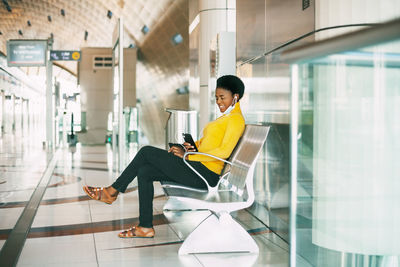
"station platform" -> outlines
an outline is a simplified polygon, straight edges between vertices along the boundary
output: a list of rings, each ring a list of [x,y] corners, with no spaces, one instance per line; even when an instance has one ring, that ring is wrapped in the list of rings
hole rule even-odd
[[[79,146],[72,148],[63,148],[50,153],[43,149],[33,136],[25,137],[6,133],[0,140],[0,248],[3,248],[2,261],[13,262],[18,266],[177,266],[289,266],[289,246],[250,214],[246,210],[232,214],[255,239],[260,249],[260,254],[241,253],[195,254],[184,256],[178,255],[178,249],[185,238],[209,213],[205,211],[194,211],[174,212],[161,210],[166,200],[159,183],[155,187],[154,210],[154,223],[156,235],[153,239],[120,239],[117,233],[138,223],[138,195],[135,183],[111,205],[106,204],[89,199],[82,189],[82,185],[106,186],[112,183],[117,176],[112,167],[112,152],[109,146]]]

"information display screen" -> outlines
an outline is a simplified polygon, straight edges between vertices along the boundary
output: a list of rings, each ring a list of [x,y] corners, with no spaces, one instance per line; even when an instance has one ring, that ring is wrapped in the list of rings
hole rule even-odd
[[[9,67],[16,66],[45,66],[46,62],[47,40],[7,40],[7,62]]]

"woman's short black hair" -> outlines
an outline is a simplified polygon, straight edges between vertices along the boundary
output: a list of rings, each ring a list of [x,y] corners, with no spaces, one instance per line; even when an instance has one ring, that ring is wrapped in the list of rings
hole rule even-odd
[[[225,75],[223,76],[222,76],[217,79],[217,83],[216,88],[222,88],[228,90],[232,92],[232,94],[239,94],[239,99],[241,99],[244,93],[245,86],[241,79],[236,76],[232,75]]]

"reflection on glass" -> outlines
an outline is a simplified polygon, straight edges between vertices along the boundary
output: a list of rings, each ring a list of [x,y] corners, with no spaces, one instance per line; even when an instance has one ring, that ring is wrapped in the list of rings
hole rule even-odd
[[[399,256],[400,252],[400,166],[397,162],[400,156],[400,41],[333,55],[296,65],[298,81],[298,107],[297,111],[298,131],[292,135],[293,141],[297,142],[297,160],[291,168],[298,171],[291,178],[297,188],[296,209],[296,241],[295,252],[313,266],[400,266]]]
[[[266,143],[258,160],[255,171],[254,183],[255,193],[255,204],[249,211],[287,242],[289,242],[288,227],[289,229],[289,122],[290,66],[272,61],[276,54],[272,54],[241,65],[238,69],[238,74],[242,79],[246,88],[246,92],[244,96],[241,100],[241,106],[245,117],[246,123],[269,125],[271,128]]]

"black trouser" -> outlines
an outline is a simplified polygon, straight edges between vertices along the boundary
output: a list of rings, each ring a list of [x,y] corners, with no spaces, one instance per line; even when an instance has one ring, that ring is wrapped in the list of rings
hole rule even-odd
[[[129,183],[131,183],[135,177],[138,177],[139,205],[139,226],[151,228],[153,226],[152,222],[153,216],[153,202],[154,192],[153,181],[172,181],[184,185],[203,189],[207,188],[203,180],[199,177],[184,163],[182,159],[165,150],[149,146],[142,147],[134,158],[118,178],[112,185],[117,191],[124,193]],[[215,186],[218,182],[219,176],[199,162],[191,161],[187,162],[193,167],[205,178],[211,186]]]

